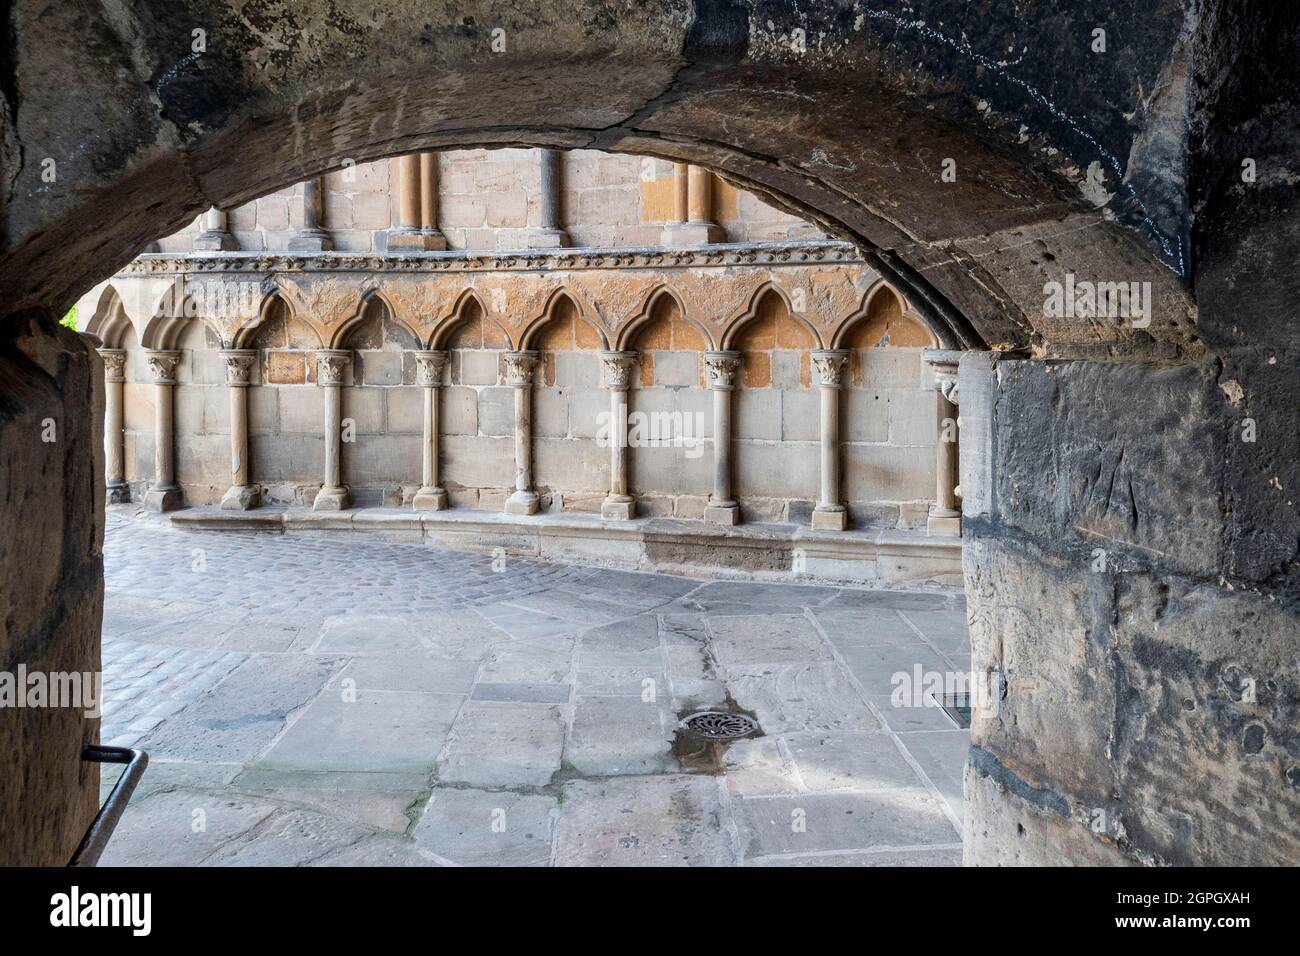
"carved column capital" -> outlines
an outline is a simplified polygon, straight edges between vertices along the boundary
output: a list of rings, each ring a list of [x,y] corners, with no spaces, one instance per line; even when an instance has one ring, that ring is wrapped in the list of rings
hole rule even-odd
[[[843,377],[849,358],[849,351],[845,349],[822,349],[811,351],[811,360],[816,376],[816,383],[819,388],[840,388],[843,383]]]
[[[147,350],[146,359],[149,366],[151,381],[155,384],[176,384],[176,370],[183,354],[178,350]]]
[[[352,358],[350,350],[320,350],[316,352],[317,364],[317,385],[322,386],[341,386],[345,384],[346,374]]]
[[[426,387],[437,387],[443,385],[444,373],[449,356],[447,351],[438,350],[414,351],[416,366],[416,384]]]
[[[923,353],[924,361],[934,370],[934,387],[953,405],[959,405],[958,368],[961,352],[956,350],[925,349]]]
[[[105,382],[125,382],[124,372],[126,356],[126,351],[122,349],[99,349],[105,368]]]
[[[251,384],[253,366],[257,357],[257,350],[251,349],[221,350],[221,355],[225,363],[227,384],[234,387],[245,387]]]
[[[737,373],[741,363],[740,353],[735,351],[705,351],[704,356],[707,372],[709,388],[723,390],[731,390],[735,388]]]
[[[632,368],[638,363],[639,355],[634,351],[602,351],[600,355],[602,376],[602,386],[612,390],[624,390],[629,387]]]
[[[529,387],[532,383],[535,370],[539,357],[537,351],[508,351],[504,353],[506,368],[505,376],[507,385],[518,387]]]

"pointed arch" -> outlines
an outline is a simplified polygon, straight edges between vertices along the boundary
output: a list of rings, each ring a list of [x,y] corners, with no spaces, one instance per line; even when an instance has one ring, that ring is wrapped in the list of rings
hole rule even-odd
[[[119,291],[111,284],[106,284],[97,300],[95,308],[83,331],[96,335],[106,348],[120,348],[127,330],[132,327]]]
[[[473,309],[477,308],[478,314],[482,321],[492,324],[512,348],[514,343],[508,331],[492,313],[477,291],[471,287],[466,287],[457,297],[447,315],[438,322],[429,338],[427,347],[431,349],[443,349],[455,329],[470,318]]]
[[[746,325],[757,318],[764,300],[770,296],[778,298],[793,321],[803,326],[811,334],[813,341],[812,348],[823,348],[822,339],[815,325],[795,309],[787,294],[770,279],[760,284],[751,295],[745,308],[726,321],[722,337],[722,349],[734,349],[736,338]]]
[[[561,302],[567,300],[574,310],[577,319],[589,325],[597,334],[605,351],[610,348],[608,336],[603,326],[592,318],[590,306],[585,307],[582,299],[566,286],[559,286],[548,295],[541,311],[537,316],[530,320],[520,337],[520,349],[531,349],[538,330],[554,318]]]
[[[383,321],[394,325],[403,331],[417,344],[421,342],[421,337],[407,322],[400,318],[392,302],[378,285],[372,285],[361,293],[355,311],[335,329],[330,339],[329,349],[346,349],[349,337],[366,321],[371,318],[371,308],[377,304],[383,309]]]
[[[939,347],[941,340],[939,334],[910,305],[905,296],[883,279],[878,279],[865,292],[858,308],[837,324],[832,336],[832,348],[846,347],[850,334],[860,323],[881,317],[891,304],[896,304],[899,316],[912,325],[923,331],[930,341],[925,342],[909,343],[918,347]]]
[[[621,328],[618,334],[615,348],[621,350],[629,349],[636,340],[638,334],[656,318],[656,311],[664,300],[670,300],[675,304],[678,314],[683,320],[696,328],[702,334],[709,350],[717,348],[712,332],[687,310],[680,296],[670,285],[662,284],[652,289],[644,300],[642,310]]]
[[[260,340],[275,328],[277,321],[283,321],[285,329],[285,346],[293,333],[299,334],[305,329],[313,342],[305,348],[316,349],[325,347],[323,341],[317,330],[309,323],[303,321],[297,316],[292,300],[276,289],[265,296],[259,306],[256,321],[247,323],[236,332],[235,348],[267,348]]]

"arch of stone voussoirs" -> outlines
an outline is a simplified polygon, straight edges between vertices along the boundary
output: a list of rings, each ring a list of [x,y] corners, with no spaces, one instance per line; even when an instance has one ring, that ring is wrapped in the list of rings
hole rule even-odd
[[[721,341],[723,350],[734,349],[736,338],[743,328],[757,317],[760,305],[766,296],[775,295],[782,302],[788,315],[795,321],[805,327],[813,337],[814,343],[813,348],[823,348],[823,336],[817,326],[804,315],[795,309],[789,295],[776,282],[764,281],[751,294],[745,307],[724,320]]]
[[[647,327],[655,318],[655,311],[661,301],[668,299],[674,303],[679,316],[699,331],[710,349],[718,348],[715,333],[686,306],[680,294],[669,284],[660,284],[652,288],[646,296],[640,310],[625,322],[621,323],[617,331],[614,348],[618,350],[630,350],[643,329]]]
[[[599,335],[604,349],[609,349],[609,332],[600,321],[595,309],[590,300],[577,289],[568,285],[557,287],[549,292],[540,311],[528,318],[517,338],[518,346],[521,350],[530,350],[533,346],[538,330],[554,317],[559,303],[566,299],[572,304],[579,321],[585,322]]]
[[[966,4],[939,0],[923,19],[868,10],[859,18],[777,2],[655,5],[603,0],[511,10],[483,0],[446,5],[408,0],[379,0],[338,16],[267,9],[256,27],[218,0],[193,0],[184,19],[158,7],[132,7],[126,23],[97,5],[66,4],[79,27],[24,19],[15,35],[14,63],[35,55],[83,63],[79,98],[20,72],[22,102],[10,139],[23,154],[59,162],[57,181],[42,181],[42,163],[22,163],[10,184],[0,256],[0,299],[13,311],[41,305],[56,311],[125,264],[150,241],[178,229],[212,204],[227,209],[318,173],[415,150],[514,145],[601,149],[700,164],[855,243],[948,347],[1033,348],[1045,354],[1124,354],[1197,348],[1184,251],[1146,212],[1163,199],[1138,192],[1160,188],[1161,177],[1129,177],[1122,161],[1141,134],[1128,120],[1179,42],[1181,23],[1154,10],[1141,23],[1150,55],[1136,71],[1100,72],[1090,85],[1057,83],[1059,72],[1076,68],[1054,49],[1027,44],[1010,66],[965,37]],[[1042,316],[1043,281],[1067,273],[1154,282],[1155,315],[1139,336],[1127,322],[1063,322]],[[126,28],[133,38],[87,63],[76,39],[89,31],[119,37]],[[1085,170],[1094,161],[1104,170],[1109,207],[1099,210]],[[792,56],[789,33],[795,25],[817,39],[818,55]],[[1034,17],[1008,20],[998,40],[1028,39]],[[189,19],[206,23],[209,53],[193,56]],[[304,41],[268,52],[264,37],[282,30]],[[489,49],[494,28],[510,39],[501,55]],[[958,157],[957,178],[942,178],[944,157]]]

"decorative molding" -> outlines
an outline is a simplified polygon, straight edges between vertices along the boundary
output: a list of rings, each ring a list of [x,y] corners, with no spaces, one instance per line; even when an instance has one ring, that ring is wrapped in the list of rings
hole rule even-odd
[[[740,353],[733,351],[705,351],[704,356],[708,379],[708,386],[714,389],[729,390],[735,388],[736,375],[741,363]]]
[[[154,384],[176,384],[176,370],[183,354],[176,350],[146,350],[145,355],[150,370],[151,380]]]
[[[839,388],[843,383],[843,374],[849,360],[849,349],[830,349],[828,350],[810,350],[811,359],[817,378],[817,387],[828,388]]]
[[[347,371],[351,361],[351,352],[343,350],[318,350],[316,353],[318,370],[317,381],[318,386],[344,386]]]
[[[602,386],[614,390],[623,390],[629,387],[632,369],[637,363],[639,359],[638,353],[634,351],[601,351],[600,355],[602,366]]]
[[[436,350],[413,352],[416,363],[416,384],[425,387],[437,387],[443,385],[444,371],[450,354],[446,351]]]
[[[228,385],[237,387],[250,385],[253,366],[258,354],[256,349],[241,349],[239,350],[222,350],[220,353],[226,364],[226,380]]]
[[[507,385],[518,387],[526,387],[532,384],[534,373],[538,360],[538,353],[534,351],[507,351],[503,353],[506,368],[505,377]]]
[[[110,383],[126,381],[124,373],[126,356],[126,349],[100,349],[99,351],[105,366],[105,381]]]
[[[120,271],[125,275],[185,274],[220,272],[284,273],[326,272],[409,273],[532,271],[611,269],[646,269],[757,266],[794,266],[829,263],[864,263],[861,253],[852,244],[830,240],[803,240],[799,241],[709,245],[679,249],[650,247],[634,248],[568,248],[491,253],[459,251],[414,252],[399,254],[350,253],[331,251],[294,253],[148,254],[139,256]]]

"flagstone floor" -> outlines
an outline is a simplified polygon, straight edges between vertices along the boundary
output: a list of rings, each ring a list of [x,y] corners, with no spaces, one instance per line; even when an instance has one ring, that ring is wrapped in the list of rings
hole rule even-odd
[[[953,865],[961,862],[962,772],[970,737],[935,706],[897,705],[891,691],[919,675],[964,673],[970,666],[963,596],[953,591],[890,591],[700,580],[467,553],[335,532],[314,536],[181,531],[128,505],[109,507],[105,548],[104,743],[145,748],[151,761],[101,865]],[[757,718],[762,735],[705,750],[678,730],[684,717],[704,709],[738,710]]]

